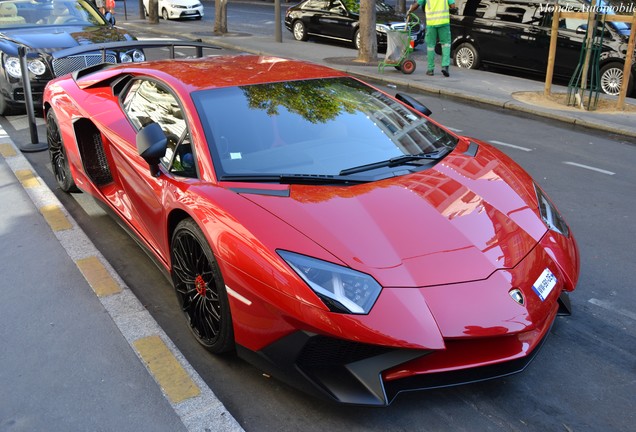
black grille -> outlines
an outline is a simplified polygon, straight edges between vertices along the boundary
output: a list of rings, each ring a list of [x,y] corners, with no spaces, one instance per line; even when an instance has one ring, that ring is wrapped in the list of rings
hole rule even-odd
[[[113,182],[100,132],[97,129],[88,119],[79,119],[74,125],[76,137],[85,171],[93,183],[97,186],[102,186]]]
[[[300,366],[309,368],[316,367],[320,368],[339,365],[343,365],[358,361],[385,353],[393,349],[380,346],[357,343],[338,339],[334,339],[321,336],[317,336],[310,339],[306,344],[298,357],[297,362]]]
[[[100,135],[94,135],[93,137],[95,156],[95,165],[91,166],[89,174],[95,183],[100,186],[112,182],[112,178]]]
[[[53,60],[53,68],[55,76],[60,76],[72,72],[83,69],[87,67],[102,63],[117,63],[115,54],[106,54],[105,61],[102,61],[102,53],[99,54],[92,54],[77,56],[66,57]]]

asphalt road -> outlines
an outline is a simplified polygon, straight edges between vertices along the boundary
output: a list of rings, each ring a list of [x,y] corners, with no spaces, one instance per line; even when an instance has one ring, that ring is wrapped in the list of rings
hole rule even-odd
[[[403,394],[389,408],[381,409],[337,406],[313,399],[261,374],[257,369],[233,356],[212,356],[197,345],[182,321],[171,286],[137,245],[84,194],[67,195],[56,189],[49,166],[47,152],[25,154],[38,173],[51,187],[69,211],[206,382],[247,431],[387,431],[429,431],[442,430],[467,431],[633,431],[636,418],[636,299],[633,282],[636,278],[633,240],[636,236],[634,188],[636,181],[636,146],[634,142],[556,123],[513,115],[507,112],[421,95],[420,99],[432,109],[434,118],[461,134],[474,136],[494,144],[523,165],[550,194],[570,224],[581,248],[582,272],[578,287],[571,297],[574,309],[573,316],[558,319],[545,346],[527,370],[509,378],[454,388]],[[29,137],[23,115],[0,120],[15,142],[27,142]],[[45,130],[40,126],[39,137],[45,140]]]

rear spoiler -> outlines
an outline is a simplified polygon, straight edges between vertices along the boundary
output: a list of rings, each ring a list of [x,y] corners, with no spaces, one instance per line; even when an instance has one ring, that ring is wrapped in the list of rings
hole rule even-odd
[[[170,52],[170,58],[174,58],[175,52],[175,47],[184,47],[197,48],[196,53],[196,57],[203,57],[203,49],[210,49],[221,50],[222,48],[217,46],[198,41],[168,40],[158,40],[138,41],[130,41],[114,42],[91,44],[78,46],[61,50],[51,53],[51,56],[55,59],[93,52],[101,52],[104,59],[107,51],[123,51],[135,49],[154,48],[169,48]]]
[[[79,46],[57,51],[51,54],[55,59],[96,52],[101,52],[102,56],[102,63],[88,67],[72,73],[73,78],[81,88],[87,88],[109,79],[108,78],[97,81],[92,81],[89,79],[83,79],[96,72],[101,71],[113,66],[113,63],[106,63],[106,53],[114,51],[127,51],[135,49],[142,50],[145,48],[168,48],[170,53],[170,59],[175,59],[175,48],[196,48],[195,57],[199,58],[203,56],[203,49],[222,50],[220,47],[198,41],[166,40],[134,41],[113,42],[85,45]],[[114,71],[113,76],[119,73]]]

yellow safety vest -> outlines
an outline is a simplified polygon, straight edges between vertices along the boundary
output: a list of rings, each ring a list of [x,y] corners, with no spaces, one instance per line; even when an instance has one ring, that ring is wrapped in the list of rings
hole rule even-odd
[[[427,26],[435,26],[447,24],[450,22],[448,0],[426,0],[425,13],[426,11],[426,22]]]

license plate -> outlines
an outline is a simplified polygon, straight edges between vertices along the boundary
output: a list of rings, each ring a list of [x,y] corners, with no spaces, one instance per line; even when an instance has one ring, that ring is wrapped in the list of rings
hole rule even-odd
[[[557,282],[557,278],[550,270],[546,268],[535,282],[532,287],[534,291],[539,297],[543,301],[547,298],[550,293],[555,286]]]

